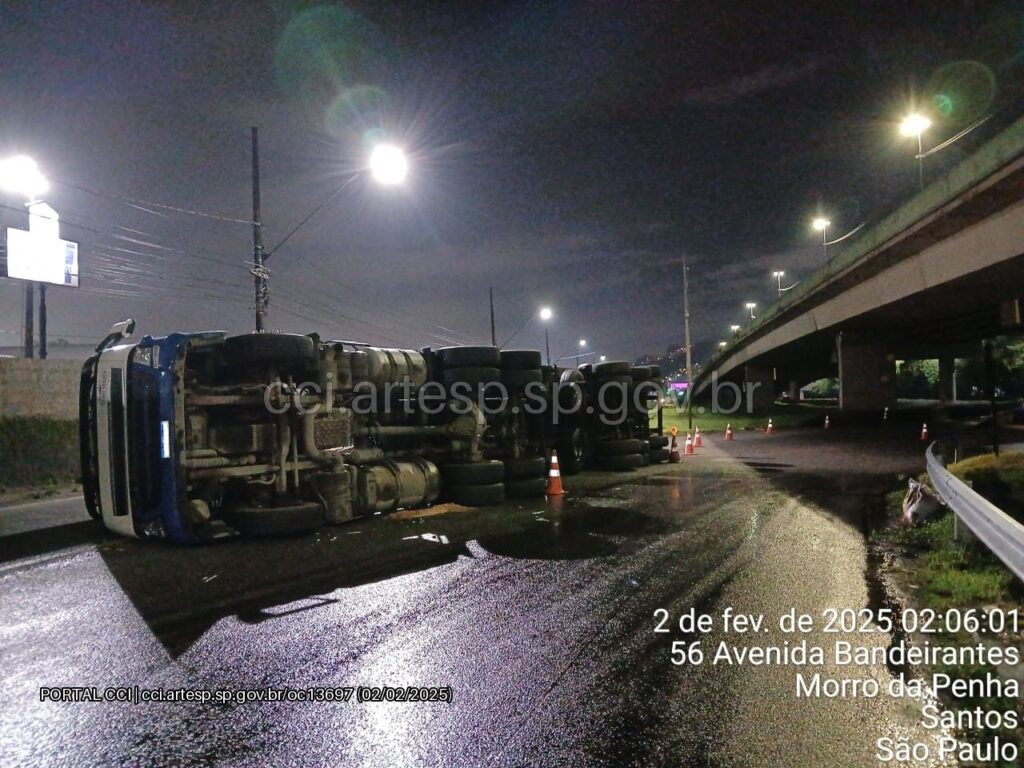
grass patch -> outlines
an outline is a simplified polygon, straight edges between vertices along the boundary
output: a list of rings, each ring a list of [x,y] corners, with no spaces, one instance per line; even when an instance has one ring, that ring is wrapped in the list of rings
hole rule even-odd
[[[765,413],[754,415],[738,412],[734,414],[699,413],[700,403],[696,403],[693,412],[693,424],[705,432],[724,432],[728,423],[735,431],[749,428],[764,429],[770,416],[776,428],[788,428],[804,426],[820,426],[825,410],[819,406],[796,403],[790,404],[775,403]],[[667,406],[664,411],[664,425],[666,429],[671,426],[675,426],[684,433],[688,428],[688,418],[685,410]],[[657,423],[654,417],[651,424]]]
[[[950,472],[965,482],[970,482],[975,490],[1019,521],[1024,519],[1024,453],[1004,453],[998,457],[989,454],[968,458],[948,466]]]
[[[78,435],[78,421],[52,419],[41,417],[5,417],[0,420],[0,488],[11,488],[31,486],[39,488],[42,494],[55,491],[58,485],[73,482],[79,474]]]

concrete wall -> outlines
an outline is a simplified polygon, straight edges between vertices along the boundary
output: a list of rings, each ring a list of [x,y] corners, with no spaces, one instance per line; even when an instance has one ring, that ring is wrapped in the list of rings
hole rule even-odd
[[[53,418],[78,420],[78,382],[82,363],[74,360],[46,360],[15,358],[0,358],[0,417],[11,416],[44,416]]]

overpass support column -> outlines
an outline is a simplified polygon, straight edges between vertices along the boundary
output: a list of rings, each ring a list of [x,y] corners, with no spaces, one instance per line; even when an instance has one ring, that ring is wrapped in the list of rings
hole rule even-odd
[[[744,391],[745,399],[744,406],[755,413],[762,413],[769,409],[775,398],[773,369],[753,366],[744,366]]]
[[[944,356],[939,358],[939,376],[938,380],[939,388],[939,398],[942,403],[956,402],[955,366],[955,358],[952,356]]]
[[[865,410],[880,409],[896,403],[895,359],[882,345],[864,340],[842,331],[836,338],[839,377],[839,407],[844,410]]]

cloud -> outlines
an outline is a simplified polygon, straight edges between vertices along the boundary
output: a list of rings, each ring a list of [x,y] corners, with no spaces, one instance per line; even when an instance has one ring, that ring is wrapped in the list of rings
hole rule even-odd
[[[813,59],[801,64],[792,64],[770,65],[727,81],[683,91],[682,101],[690,104],[704,106],[729,106],[744,98],[791,85],[810,76],[819,69],[822,63],[821,59]]]

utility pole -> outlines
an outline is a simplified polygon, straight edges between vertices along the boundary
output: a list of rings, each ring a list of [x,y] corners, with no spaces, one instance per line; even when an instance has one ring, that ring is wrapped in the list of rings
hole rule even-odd
[[[687,389],[686,398],[689,429],[693,428],[692,411],[692,389],[693,379],[690,328],[689,322],[690,318],[688,295],[688,267],[686,258],[684,256],[683,263],[684,319],[685,354],[687,377]]]
[[[34,283],[28,282],[25,287],[25,294],[24,303],[25,307],[24,318],[24,357],[30,359],[34,357]]]
[[[40,302],[39,307],[39,359],[47,359],[47,317],[46,294],[46,285],[42,282],[39,287]]]
[[[495,323],[494,302],[493,287],[489,287],[490,313],[490,323],[492,346],[497,347]]]
[[[255,330],[262,333],[265,329],[265,322],[267,311],[268,294],[267,275],[264,265],[263,256],[263,243],[261,213],[258,136],[257,127],[253,126],[251,130],[252,154],[252,193],[253,225],[253,255],[254,267],[252,271],[254,276],[255,322]]]
[[[547,365],[551,367],[551,358],[548,329],[545,327],[545,342]]]

